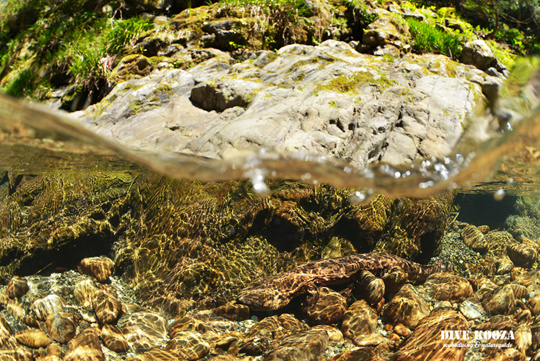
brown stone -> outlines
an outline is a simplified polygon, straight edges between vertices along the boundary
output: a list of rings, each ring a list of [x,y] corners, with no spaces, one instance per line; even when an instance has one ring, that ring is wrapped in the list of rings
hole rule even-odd
[[[492,314],[508,314],[513,312],[515,305],[515,300],[514,293],[510,285],[506,285],[498,288],[490,294],[485,296],[482,303],[486,311]]]
[[[388,350],[392,342],[382,335],[378,333],[372,333],[368,335],[360,336],[356,337],[353,341],[356,346],[363,347],[376,347],[382,349]]]
[[[107,324],[102,327],[101,338],[104,345],[111,350],[115,352],[124,352],[129,349],[129,345],[123,334],[121,329],[116,326]]]
[[[412,332],[409,328],[400,323],[395,326],[394,331],[397,334],[404,337],[408,337]]]
[[[338,323],[342,318],[347,307],[347,301],[345,297],[339,293],[327,287],[321,287],[308,296],[301,306],[304,316],[314,325],[328,325]]]
[[[0,350],[0,360],[13,361],[33,361],[34,359],[32,353],[28,350],[22,347],[17,347],[19,348]]]
[[[385,292],[385,284],[383,280],[373,275],[371,272],[365,270],[360,273],[358,280],[358,283],[353,292],[356,298],[359,299],[363,298],[372,306],[376,306],[381,300],[384,296]]]
[[[476,226],[472,225],[468,225],[461,231],[461,236],[465,244],[472,249],[479,252],[485,252],[487,249],[487,243],[484,235]]]
[[[363,347],[355,350],[346,352],[336,356],[330,358],[328,361],[386,361],[390,360],[390,354],[383,350],[377,349],[374,347]]]
[[[511,272],[511,278],[516,282],[527,287],[540,283],[540,272],[537,270],[529,270],[519,267],[514,267]]]
[[[120,302],[113,296],[107,292],[103,290],[99,290],[94,294],[93,303],[93,308],[95,313],[98,320],[101,325],[106,324],[115,324],[121,314],[122,310],[122,306]]]
[[[337,328],[332,326],[324,325],[318,325],[311,328],[313,330],[324,330],[328,333],[329,337],[329,340],[333,342],[341,342],[343,339],[343,333]]]
[[[408,279],[408,274],[401,268],[396,266],[391,268],[388,273],[386,273],[382,278],[385,285],[385,296],[393,295],[395,293],[403,286]]]
[[[494,264],[495,264],[495,273],[499,275],[505,274],[511,272],[514,267],[514,263],[507,257],[500,257],[502,258],[498,258]]]
[[[317,329],[313,330],[302,331],[283,338],[280,343],[279,346],[264,356],[264,361],[301,361],[316,360],[328,347],[329,336],[325,330]]]
[[[185,359],[174,353],[160,348],[154,347],[148,351],[143,354],[137,355],[137,357],[133,359],[133,361],[137,360],[138,361],[185,361]]]
[[[360,300],[353,303],[346,311],[343,318],[341,329],[345,337],[352,339],[362,335],[367,335],[375,331],[377,324],[377,315],[374,309],[364,300]]]
[[[507,253],[509,257],[515,265],[522,267],[531,267],[536,260],[538,256],[538,254],[535,248],[526,244],[514,243],[507,246]]]
[[[241,321],[245,320],[249,318],[249,306],[233,303],[228,303],[228,304],[220,306],[214,309],[213,312],[217,315],[233,321]]]
[[[88,275],[93,278],[102,283],[106,282],[109,278],[112,273],[114,266],[114,262],[108,257],[101,256],[97,257],[86,258],[81,261],[78,267],[79,271],[84,274]]]
[[[430,311],[427,303],[419,294],[415,287],[406,283],[394,297],[385,307],[383,311],[383,319],[387,322],[395,325],[401,322],[404,326],[415,328],[420,321],[422,319],[428,315]]]
[[[72,314],[63,312],[48,316],[46,323],[48,331],[54,341],[62,344],[66,344],[75,336],[78,324],[78,320],[76,316]]]
[[[104,357],[98,335],[94,329],[85,329],[69,342],[68,346],[69,348],[64,357],[64,361],[103,361]]]
[[[26,280],[18,276],[14,276],[10,281],[7,286],[7,291],[6,291],[8,296],[13,299],[22,297],[24,295],[28,292],[29,288],[28,284]]]
[[[461,331],[468,329],[466,320],[463,316],[456,312],[451,310],[444,310],[435,312],[421,320],[417,327],[401,346],[394,356],[393,361],[412,361],[435,360],[452,360],[459,361],[463,360],[467,351],[467,347],[444,347],[444,345],[452,342],[441,337],[441,331],[448,331],[452,330]]]
[[[519,299],[524,298],[528,295],[528,291],[526,287],[522,285],[515,283],[511,283],[508,285],[512,288],[515,298]]]
[[[425,282],[424,286],[429,288],[431,295],[434,299],[443,301],[446,300],[463,300],[469,297],[473,294],[473,289],[469,281],[462,277],[446,272],[442,272],[440,273],[435,273],[429,276]]]
[[[95,293],[100,289],[95,286],[93,281],[89,279],[85,279],[75,285],[74,290],[74,294],[75,298],[79,304],[83,307],[87,309],[93,309],[92,303]]]
[[[535,296],[530,298],[529,298],[527,302],[528,306],[531,311],[533,315],[538,315],[540,312],[540,296]]]
[[[44,347],[48,346],[51,342],[50,338],[44,331],[36,329],[30,329],[26,330],[17,331],[14,336],[17,341],[21,344],[33,348],[37,348]]]
[[[206,356],[210,350],[210,346],[200,334],[194,331],[181,331],[176,333],[175,337],[169,341],[165,349],[165,350],[173,352],[190,361],[197,360]]]
[[[6,321],[2,315],[0,315],[0,347],[3,347],[8,341],[12,333],[12,331],[11,327],[7,321]]]
[[[272,339],[278,340],[288,335],[305,330],[309,327],[290,314],[282,314],[278,316],[273,316],[265,318],[251,328],[246,335],[246,337],[256,337],[267,336]]]
[[[271,341],[266,337],[260,337],[255,336],[244,339],[239,346],[239,352],[245,354],[249,356],[257,356],[261,355],[267,351],[268,351],[271,345]]]
[[[56,295],[51,295],[34,301],[31,307],[35,314],[38,319],[45,322],[49,315],[55,314],[64,311],[64,300]]]
[[[158,343],[167,339],[167,325],[165,319],[157,314],[150,312],[142,311],[130,314],[129,316],[121,319],[121,323],[119,326],[122,330],[124,336],[134,351],[148,350],[155,346]]]
[[[515,346],[521,353],[525,354],[529,348],[532,344],[532,333],[530,325],[520,324],[514,334],[515,340]]]

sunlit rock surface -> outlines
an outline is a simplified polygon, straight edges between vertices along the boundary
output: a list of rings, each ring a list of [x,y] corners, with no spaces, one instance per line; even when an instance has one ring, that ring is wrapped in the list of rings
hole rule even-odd
[[[119,84],[103,101],[76,115],[76,119],[98,133],[131,147],[161,151],[183,152],[215,158],[230,158],[255,152],[263,148],[286,154],[298,153],[329,156],[348,160],[359,167],[382,160],[392,164],[401,164],[424,158],[439,157],[449,154],[461,136],[468,116],[477,105],[483,105],[482,85],[488,76],[474,67],[460,64],[440,55],[409,55],[390,61],[380,57],[358,53],[346,43],[329,40],[317,46],[289,45],[276,52],[260,51],[238,64],[227,53],[212,49],[203,50],[208,59],[190,69],[157,71],[148,76]]]

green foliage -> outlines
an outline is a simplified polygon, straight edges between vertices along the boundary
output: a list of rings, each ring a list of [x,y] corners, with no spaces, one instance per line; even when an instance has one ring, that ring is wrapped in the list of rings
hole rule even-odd
[[[453,58],[458,58],[461,53],[462,48],[461,47],[462,40],[460,35],[442,30],[426,22],[420,21],[413,18],[407,18],[406,21],[409,26],[412,39],[412,45],[415,50],[420,53],[438,53],[449,56]]]
[[[36,87],[36,75],[32,72],[28,70],[21,70],[17,75],[3,90],[5,93],[14,97],[20,97],[26,95],[30,95]]]
[[[284,13],[288,19],[294,16],[308,17],[312,15],[312,11],[306,0],[221,0],[220,3],[222,6],[234,8],[241,7],[251,7],[256,6],[273,11],[278,11]]]
[[[3,90],[15,96],[37,96],[31,92],[39,87],[34,84],[47,85],[51,77],[60,73],[65,74],[74,85],[88,85],[97,79],[104,79],[108,74],[106,60],[113,56],[120,55],[126,51],[126,47],[130,45],[144,33],[153,27],[151,21],[137,17],[123,20],[110,19],[107,14],[96,11],[86,0],[67,0],[60,2],[53,2],[42,0],[25,0],[21,1],[9,0],[2,6],[0,14],[0,78],[13,70],[20,72]],[[36,74],[38,69],[46,69],[44,80],[36,76],[30,82],[28,72],[33,69]],[[28,71],[21,69],[31,55],[35,55]],[[30,9],[33,16],[25,16]],[[8,46],[2,46],[3,40]]]

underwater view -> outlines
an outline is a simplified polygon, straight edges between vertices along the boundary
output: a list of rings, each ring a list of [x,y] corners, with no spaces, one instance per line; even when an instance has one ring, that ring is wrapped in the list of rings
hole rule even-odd
[[[207,4],[86,2],[66,1],[82,12],[75,16],[54,1],[23,2],[27,9],[7,0],[0,16],[0,135],[0,361],[199,360],[331,361],[360,360],[540,360],[540,60],[521,49],[496,45],[481,28],[466,23],[456,9],[415,4],[337,2],[305,4],[219,2]],[[420,35],[432,32],[455,40],[429,49],[421,46]],[[70,24],[86,31],[62,34],[63,43],[56,44],[56,28],[66,32]],[[90,48],[99,51],[92,66]],[[18,26],[29,16],[32,27]]]

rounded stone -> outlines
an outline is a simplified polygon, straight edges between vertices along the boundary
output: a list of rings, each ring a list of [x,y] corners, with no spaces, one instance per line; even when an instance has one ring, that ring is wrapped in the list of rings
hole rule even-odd
[[[113,296],[107,292],[103,290],[98,290],[94,295],[92,304],[95,313],[98,320],[101,325],[106,324],[115,324],[120,316],[122,311],[122,306],[120,302]]]
[[[63,299],[56,295],[49,295],[45,297],[34,301],[31,307],[35,314],[38,319],[42,321],[46,321],[49,315],[51,315],[65,311],[64,310],[64,303],[65,303]]]
[[[495,263],[495,273],[499,275],[505,274],[511,272],[514,267],[514,263],[507,257],[503,257],[498,259]]]
[[[527,302],[528,306],[531,311],[533,315],[538,315],[540,312],[540,296],[535,296],[530,298],[529,298]]]
[[[19,298],[26,294],[28,292],[29,288],[28,284],[26,280],[18,276],[14,276],[10,281],[7,286],[7,295],[12,299]]]
[[[383,280],[375,276],[369,271],[363,270],[359,275],[358,281],[353,293],[357,299],[363,298],[372,306],[376,306],[381,300],[384,296],[385,292],[385,284]]]
[[[115,352],[124,352],[129,349],[129,345],[123,334],[122,330],[116,326],[107,324],[102,327],[101,338],[104,345],[111,350]]]
[[[90,309],[92,308],[92,303],[95,293],[100,289],[95,286],[93,281],[89,279],[85,279],[75,285],[74,290],[74,294],[75,298],[80,305],[85,308]]]
[[[8,341],[12,333],[12,329],[8,322],[6,321],[2,315],[0,315],[0,347],[4,346]]]
[[[306,301],[301,304],[302,310],[308,320],[314,325],[328,325],[337,323],[341,320],[347,307],[347,301],[345,297],[339,293],[327,287],[321,287],[316,291],[307,297]]]
[[[273,361],[296,360],[300,361],[317,360],[318,358],[328,347],[329,336],[325,330],[315,329],[303,331],[288,336],[282,339],[279,346],[269,352],[264,358],[265,361]]]
[[[165,349],[166,350],[173,352],[185,358],[190,361],[197,360],[207,355],[210,350],[210,346],[198,332],[190,331],[181,331],[176,333],[175,337],[169,341]]]
[[[486,312],[479,301],[475,299],[469,299],[471,300],[466,300],[461,303],[459,307],[460,312],[468,319],[471,320],[484,318],[486,316]]]
[[[375,331],[377,324],[377,315],[374,309],[364,300],[360,300],[353,303],[346,311],[343,317],[341,328],[344,336],[351,339],[354,339],[359,336],[371,334]]]
[[[150,312],[143,311],[130,314],[120,320],[119,325],[126,339],[130,345],[130,347],[136,351],[147,350],[151,349],[151,348],[165,343],[167,339],[167,324],[165,319],[157,314]]]
[[[217,315],[226,318],[233,321],[241,321],[245,320],[249,318],[249,306],[234,303],[230,304],[223,305],[216,308],[212,311]]]
[[[492,314],[508,314],[513,312],[515,305],[515,298],[514,293],[510,285],[506,285],[496,289],[490,294],[485,296],[483,301],[483,305],[486,311]]]
[[[44,347],[48,346],[51,342],[50,338],[44,331],[36,329],[30,329],[26,330],[17,331],[14,336],[17,341],[21,344],[33,348],[37,348]]]
[[[484,235],[476,226],[472,225],[468,225],[461,231],[461,236],[465,244],[472,249],[479,252],[485,252],[487,249],[487,243]]]
[[[341,342],[343,339],[343,333],[337,328],[332,326],[324,325],[319,325],[312,327],[312,330],[320,330],[318,329],[324,330],[328,333],[329,339],[330,341],[335,342]]]
[[[84,274],[88,275],[93,278],[102,283],[106,282],[109,278],[112,273],[114,266],[114,262],[108,257],[101,256],[97,257],[84,258],[80,263],[78,267],[79,271]]]
[[[255,337],[250,337],[243,340],[239,346],[239,352],[245,354],[249,356],[257,356],[261,355],[267,351],[270,347],[270,340],[266,337],[259,337],[253,336]]]
[[[426,280],[424,286],[430,289],[430,293],[433,298],[440,301],[449,300],[462,300],[473,295],[473,289],[469,281],[462,277],[446,272],[442,272],[440,273],[435,273],[429,276]]]
[[[536,260],[538,256],[536,249],[529,245],[516,243],[513,243],[507,247],[507,253],[509,257],[515,265],[523,267],[531,267]]]
[[[511,283],[508,285],[512,288],[515,298],[519,299],[524,298],[528,296],[528,291],[526,287],[522,285],[515,283]]]
[[[77,329],[78,321],[76,316],[72,314],[64,312],[60,312],[55,314],[48,317],[46,323],[48,331],[54,341],[63,344],[67,344],[70,340],[74,338]]]
[[[467,351],[467,347],[444,347],[444,345],[452,342],[442,337],[441,331],[457,330],[459,331],[468,330],[467,320],[460,314],[451,310],[442,310],[433,313],[421,320],[411,335],[407,338],[394,355],[393,360],[398,361],[425,360],[463,360],[464,356]]]
[[[103,361],[104,357],[98,335],[95,329],[85,329],[69,342],[69,347],[64,357],[63,361]]]
[[[400,323],[394,327],[394,332],[399,335],[404,337],[408,337],[412,332],[409,328]]]
[[[408,274],[401,268],[396,266],[391,268],[388,273],[381,277],[385,285],[385,296],[391,295],[395,293],[404,285],[408,278]]]
[[[385,307],[383,311],[383,319],[387,322],[395,325],[399,323],[412,328],[416,327],[420,321],[422,319],[428,315],[430,311],[429,306],[425,300],[421,297],[415,287],[410,284],[405,284],[400,290]]]

